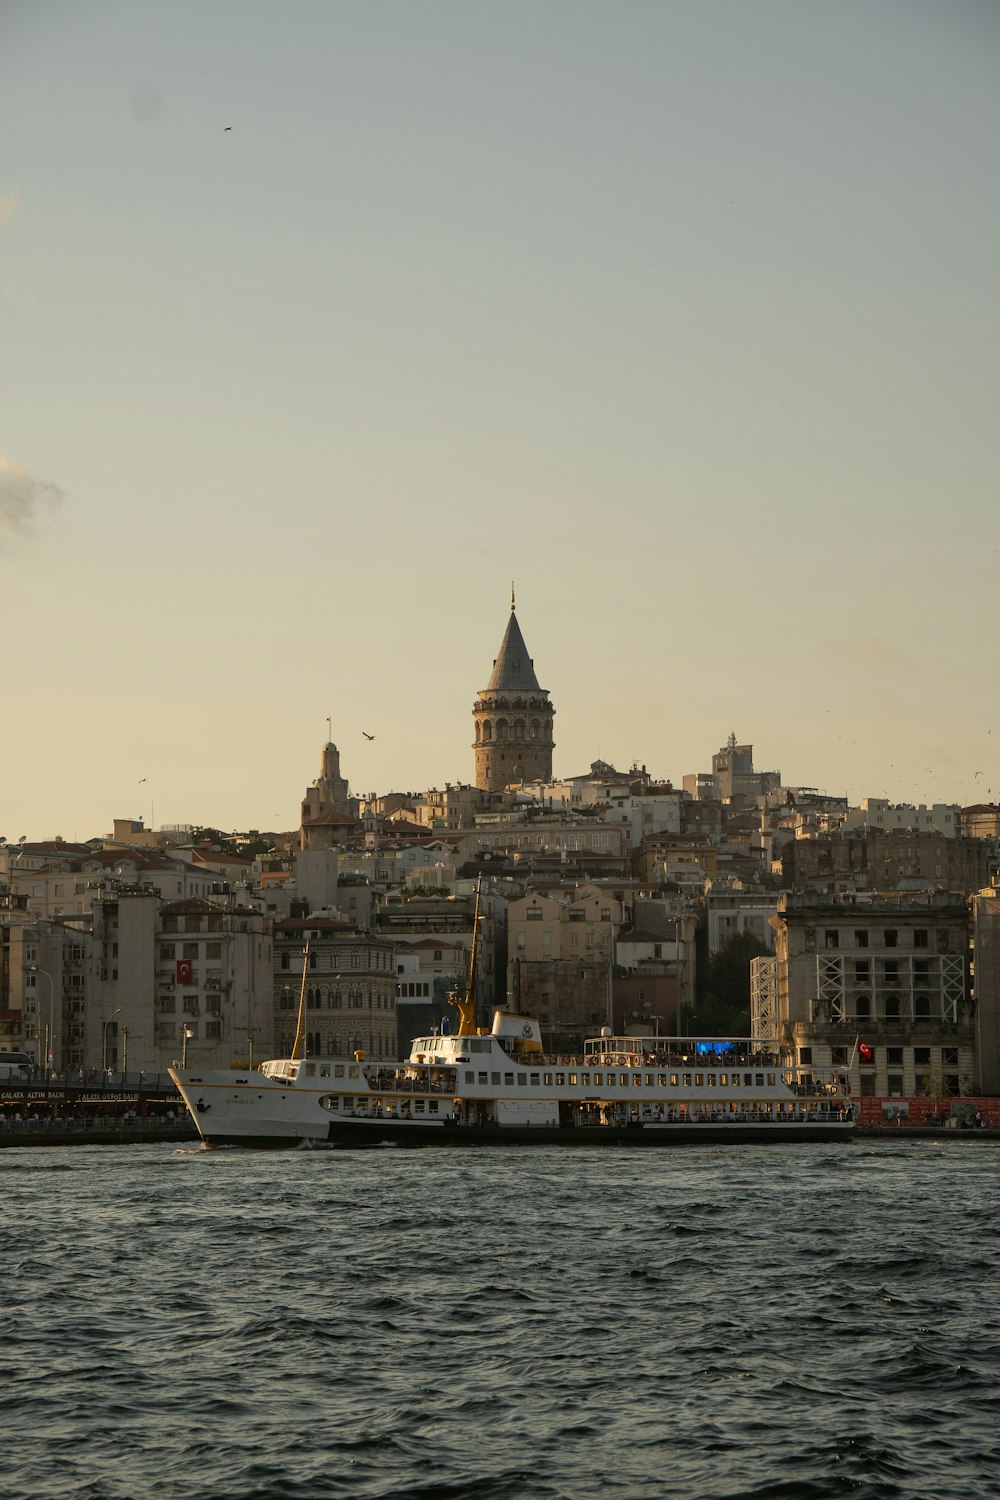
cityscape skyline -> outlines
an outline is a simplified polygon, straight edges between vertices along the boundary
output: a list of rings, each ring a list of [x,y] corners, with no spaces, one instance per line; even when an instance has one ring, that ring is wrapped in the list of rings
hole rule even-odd
[[[624,12],[597,4],[471,8],[300,4],[294,26],[269,4],[222,2],[197,17],[180,7],[14,5],[4,14],[0,127],[9,146],[0,181],[0,619],[7,648],[7,708],[0,760],[0,831],[9,839],[102,836],[116,818],[290,829],[330,727],[354,791],[408,791],[475,778],[470,712],[500,643],[511,576],[539,682],[556,704],[554,774],[580,774],[599,756],[625,771],[634,759],[677,786],[735,732],[784,778],[838,795],[967,804],[1000,796],[994,713],[998,439],[994,415],[1000,334],[1000,204],[986,191],[1000,120],[1000,16],[982,6],[827,8],[764,0],[750,8],[687,3]]]

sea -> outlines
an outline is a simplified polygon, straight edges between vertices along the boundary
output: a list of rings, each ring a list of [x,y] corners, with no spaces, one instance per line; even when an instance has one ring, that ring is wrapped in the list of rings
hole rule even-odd
[[[921,1497],[1000,1496],[1000,1148],[994,1141],[887,1139],[844,1144],[680,1146],[657,1151],[527,1148],[255,1152],[155,1144],[3,1149],[0,1495],[6,1500],[327,1500],[409,1500],[637,1497]]]

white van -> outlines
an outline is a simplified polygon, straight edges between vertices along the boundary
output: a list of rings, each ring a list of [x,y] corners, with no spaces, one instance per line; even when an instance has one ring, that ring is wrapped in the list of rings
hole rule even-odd
[[[26,1052],[0,1052],[0,1082],[23,1081],[29,1080],[34,1066],[34,1059]]]

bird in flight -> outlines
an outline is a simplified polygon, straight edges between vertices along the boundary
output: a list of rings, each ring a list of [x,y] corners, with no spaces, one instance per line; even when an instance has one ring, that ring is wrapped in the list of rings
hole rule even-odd
[[[363,736],[370,741],[374,740],[375,736],[364,731],[362,731]]]
[[[229,126],[225,127],[224,128],[224,133],[227,131],[231,131],[233,127]]]

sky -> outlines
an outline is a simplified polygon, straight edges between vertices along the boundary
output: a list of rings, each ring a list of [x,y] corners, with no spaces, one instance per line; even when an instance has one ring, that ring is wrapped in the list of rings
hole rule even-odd
[[[118,816],[231,828],[292,829],[331,726],[353,792],[413,790],[474,778],[471,707],[501,643],[514,580],[522,633],[555,707],[555,775],[580,774],[596,757],[672,779],[706,768],[732,731],[786,781],[844,796],[969,803],[1000,795],[998,672],[1000,245],[1000,7],[991,0],[608,0],[322,0],[6,0],[0,11],[0,626],[5,667],[0,726],[0,830],[8,839],[104,835]]]

